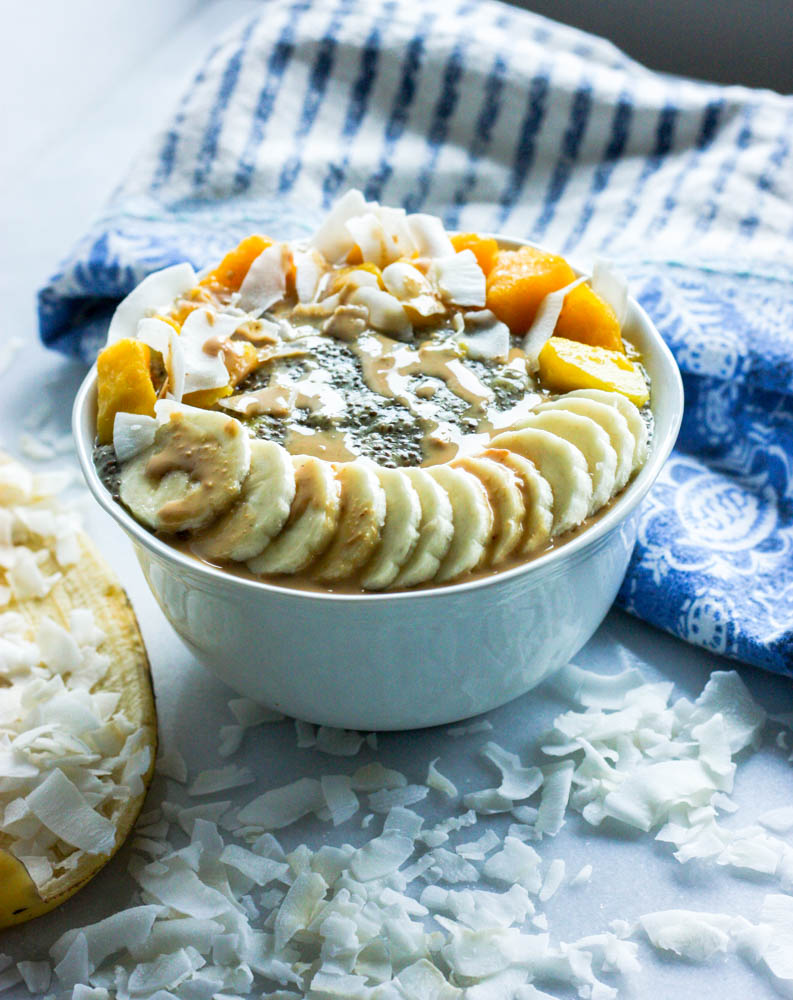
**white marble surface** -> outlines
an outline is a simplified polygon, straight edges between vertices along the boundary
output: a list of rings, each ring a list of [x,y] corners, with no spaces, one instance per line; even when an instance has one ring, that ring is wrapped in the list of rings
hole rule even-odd
[[[23,417],[47,399],[53,415],[46,431],[67,434],[71,399],[84,373],[80,366],[42,349],[37,342],[33,306],[34,290],[102,202],[156,118],[173,103],[213,35],[235,15],[252,9],[250,0],[227,0],[199,6],[187,17],[190,4],[181,4],[182,20],[166,21],[152,3],[140,3],[138,23],[123,30],[140,32],[114,70],[106,65],[100,100],[82,100],[89,91],[75,66],[58,81],[61,88],[74,88],[75,102],[69,119],[69,102],[59,98],[54,111],[41,101],[31,104],[31,118],[16,114],[11,147],[0,165],[0,210],[5,238],[0,246],[0,294],[5,307],[0,346],[16,336],[23,342],[10,368],[0,376],[0,443],[19,455]],[[656,909],[675,907],[738,913],[755,920],[764,894],[776,890],[772,879],[741,878],[713,866],[676,863],[668,849],[648,835],[622,835],[589,827],[572,813],[560,835],[539,845],[544,859],[563,858],[571,875],[587,862],[595,868],[590,885],[560,891],[546,906],[553,936],[564,941],[603,930],[615,916],[630,919]],[[183,751],[192,772],[217,764],[217,728],[232,721],[225,702],[232,693],[202,671],[172,632],[148,592],[125,537],[86,497],[86,527],[126,584],[139,616],[152,663],[163,737]],[[489,715],[494,732],[452,741],[443,729],[381,735],[377,759],[404,771],[411,781],[423,781],[430,758],[440,756],[439,766],[463,792],[488,785],[492,776],[475,752],[490,737],[526,757],[563,705],[548,685]],[[577,658],[578,664],[609,673],[637,664],[650,679],[672,679],[681,694],[697,696],[712,669],[732,666],[615,611]],[[736,956],[720,957],[701,967],[661,957],[641,945],[642,973],[628,983],[619,983],[622,997],[760,1000],[777,995],[770,984]],[[50,943],[65,929],[92,921],[128,904],[133,889],[125,873],[129,852],[125,848],[88,888],[54,914],[0,935],[0,950],[17,960],[44,958]],[[257,792],[303,775],[347,772],[375,756],[367,747],[354,759],[327,758],[312,750],[297,750],[292,723],[284,722],[250,732],[236,761],[249,764],[259,775],[257,785],[241,790],[237,800],[246,802]],[[741,761],[734,796],[741,809],[725,823],[745,826],[764,810],[791,802],[793,775],[785,753],[769,737],[762,749]],[[772,712],[793,710],[793,687],[790,682],[744,667],[741,674],[757,698]],[[336,831],[316,821],[293,827],[283,837],[285,843],[358,842],[365,836],[355,818]],[[150,794],[149,809],[166,794],[179,799],[185,793],[158,776]],[[434,792],[421,806],[431,821],[449,809]],[[28,996],[19,985],[3,995],[10,1000]],[[20,87],[36,67],[28,67],[15,79]],[[66,450],[56,464],[70,466],[73,458]],[[495,817],[491,824],[502,833],[507,821]],[[50,46],[50,58],[57,59],[60,46]],[[55,0],[39,6],[55,10]]]

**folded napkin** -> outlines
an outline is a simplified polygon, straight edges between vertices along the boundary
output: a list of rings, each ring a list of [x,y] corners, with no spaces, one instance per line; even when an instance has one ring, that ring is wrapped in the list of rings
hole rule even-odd
[[[113,305],[149,272],[185,258],[200,268],[254,229],[287,238],[311,231],[333,199],[353,185],[385,203],[441,215],[449,228],[509,233],[539,241],[587,268],[594,254],[608,254],[626,271],[636,294],[673,350],[685,378],[686,414],[676,450],[642,509],[638,543],[619,600],[625,609],[693,643],[783,673],[793,673],[793,172],[791,161],[793,98],[762,91],[697,83],[651,73],[600,39],[494,2],[462,2],[455,8],[429,0],[270,0],[261,14],[235,28],[212,49],[167,126],[155,136],[107,208],[39,295],[41,335],[46,344],[91,360],[102,341]]]

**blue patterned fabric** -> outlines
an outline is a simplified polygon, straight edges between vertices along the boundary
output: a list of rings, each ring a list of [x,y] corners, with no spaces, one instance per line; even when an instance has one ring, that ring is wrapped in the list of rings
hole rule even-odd
[[[673,350],[684,375],[687,406],[678,446],[643,509],[638,545],[619,599],[627,610],[694,643],[780,672],[793,673],[793,168],[793,99],[764,91],[720,87],[652,74],[601,40],[491,1],[442,5],[430,0],[270,0],[260,15],[232,29],[210,52],[172,117],[137,162],[110,205],[39,294],[41,335],[47,345],[92,360],[114,306],[147,272],[186,258],[198,267],[216,259],[237,239],[255,229],[289,237],[310,231],[333,199],[352,185],[387,203],[440,214],[450,227],[527,236],[566,253],[585,270],[599,252],[616,259]]]

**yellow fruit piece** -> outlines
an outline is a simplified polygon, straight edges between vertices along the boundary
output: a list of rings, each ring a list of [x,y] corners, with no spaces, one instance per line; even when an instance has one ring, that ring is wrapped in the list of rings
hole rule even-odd
[[[475,233],[456,234],[451,239],[452,244],[458,253],[465,249],[469,249],[474,253],[483,272],[488,275],[495,265],[499,250],[498,244],[495,239],[483,237]]]
[[[126,412],[153,416],[156,396],[149,369],[150,354],[149,348],[139,341],[127,338],[120,340],[104,349],[97,358],[97,436],[100,444],[112,443],[115,413]]]
[[[134,612],[116,577],[98,554],[86,536],[80,534],[80,559],[66,570],[47,596],[39,599],[12,600],[7,609],[21,614],[34,631],[46,615],[68,631],[70,609],[88,606],[93,612],[95,624],[106,636],[99,649],[110,661],[107,673],[96,687],[120,695],[118,708],[142,735],[141,746],[151,748],[151,763],[143,779],[144,790],[148,788],[153,774],[157,745],[157,722],[148,660]],[[130,833],[145,801],[145,791],[138,796],[115,800],[106,815],[116,827],[115,845],[110,855],[85,855],[73,869],[68,869],[38,888],[24,866],[9,850],[14,841],[8,834],[0,834],[0,929],[25,922],[52,910],[75,893],[106,865]],[[50,574],[59,568],[50,553],[41,570]]]
[[[641,408],[649,399],[649,391],[641,369],[621,352],[584,344],[554,336],[547,341],[539,355],[539,373],[542,386],[554,392],[567,392],[579,389],[599,389],[621,393]]]
[[[502,250],[498,252],[495,263],[487,278],[487,307],[510,328],[512,334],[518,336],[524,334],[532,324],[540,304],[547,295],[564,287],[575,279],[575,274],[570,266],[562,257],[531,247],[522,247],[515,251]]]
[[[220,264],[200,281],[201,286],[219,287],[233,291],[238,291],[253,261],[268,247],[272,245],[271,239],[255,234],[242,240],[237,247],[225,255]]]
[[[611,306],[602,299],[586,284],[581,284],[567,294],[554,331],[555,336],[616,351],[624,351],[618,318]]]

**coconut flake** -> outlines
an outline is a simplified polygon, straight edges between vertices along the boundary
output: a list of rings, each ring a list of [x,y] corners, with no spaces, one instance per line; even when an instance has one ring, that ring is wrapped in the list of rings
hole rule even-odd
[[[26,798],[28,809],[50,830],[68,844],[93,855],[110,854],[115,844],[116,830],[112,822],[93,810],[79,790],[60,768],[55,768]]]
[[[351,818],[358,810],[359,806],[358,797],[352,789],[350,777],[343,775],[323,775],[321,779],[321,787],[325,802],[330,812],[333,825],[337,826]]]
[[[529,370],[536,370],[540,353],[547,340],[552,337],[567,294],[586,280],[586,276],[581,276],[562,288],[545,296],[540,305],[531,326],[524,337],[522,346]]]
[[[354,772],[351,779],[351,786],[355,791],[366,792],[374,792],[384,789],[392,789],[407,786],[407,778],[402,772],[386,768],[380,762],[372,762],[361,767]]]
[[[517,755],[507,751],[497,744],[491,741],[486,744],[481,751],[482,756],[495,765],[502,775],[502,782],[498,789],[499,795],[512,800],[519,800],[528,798],[536,792],[543,783],[543,772],[537,767],[523,767]]]
[[[415,213],[407,216],[407,225],[419,256],[433,258],[447,257],[454,254],[455,250],[440,218],[427,214]]]
[[[274,927],[276,949],[280,951],[298,931],[305,929],[311,921],[318,905],[324,896],[328,887],[324,879],[316,873],[301,873],[295,880],[278,911]]]
[[[565,873],[565,863],[563,859],[553,859],[550,864],[545,876],[542,886],[539,893],[539,899],[542,903],[548,901],[556,892],[563,882]]]
[[[413,334],[413,327],[402,304],[392,295],[378,288],[370,287],[358,287],[349,298],[349,304],[362,306],[366,308],[371,326],[397,339],[404,340],[412,338]]]
[[[508,359],[510,348],[510,332],[508,327],[503,323],[489,310],[484,309],[479,311],[465,313],[465,331],[457,336],[457,341],[464,349],[468,357],[474,360],[494,360],[504,362]]]
[[[569,798],[574,768],[573,762],[563,762],[543,769],[544,778],[542,788],[542,794],[537,819],[534,825],[535,831],[539,834],[556,835],[564,823],[564,816]]]
[[[440,758],[435,758],[430,762],[426,779],[426,784],[430,787],[440,792],[450,798],[455,798],[458,794],[457,788],[452,781],[440,773],[435,766]]]
[[[185,783],[187,778],[187,769],[186,764],[182,755],[176,748],[162,751],[158,756],[155,766],[155,771],[180,783]]]
[[[310,812],[321,809],[325,803],[320,782],[315,779],[303,778],[287,785],[270,790],[253,800],[240,810],[238,818],[241,824],[253,825],[268,830],[278,829],[290,825]]]
[[[593,266],[591,283],[592,291],[607,303],[615,312],[620,328],[624,325],[627,316],[628,296],[628,282],[623,272],[619,270],[613,262],[603,257],[596,257]]]
[[[180,263],[149,274],[122,301],[115,310],[108,329],[107,344],[111,344],[123,338],[135,338],[139,320],[169,308],[175,299],[190,291],[197,283],[197,277],[191,265],[187,263]]]
[[[377,813],[384,813],[396,806],[406,807],[422,800],[427,796],[429,789],[423,785],[408,785],[389,789],[382,789],[369,795],[368,800],[370,808]]]
[[[113,445],[117,460],[122,463],[126,462],[153,444],[158,422],[150,416],[121,412],[117,412],[114,419],[113,432]]]
[[[473,252],[469,248],[449,256],[437,257],[432,262],[430,271],[432,278],[437,285],[444,300],[455,305],[481,308],[485,306],[486,296],[486,278]]]
[[[350,189],[339,199],[334,204],[325,219],[309,242],[317,250],[331,263],[336,263],[347,257],[355,242],[345,224],[351,218],[365,214],[372,205],[366,201],[361,192],[355,189]]]
[[[16,967],[22,978],[29,992],[33,994],[44,994],[49,989],[52,975],[52,969],[49,962],[44,961],[19,961]]]
[[[485,718],[471,723],[458,725],[451,727],[446,730],[446,734],[456,739],[464,736],[477,734],[485,732],[492,731],[493,727],[491,722]]]
[[[255,782],[255,777],[248,767],[231,764],[218,769],[210,769],[200,772],[188,789],[188,794],[192,796],[198,796],[217,793],[229,789],[243,786]]]
[[[718,952],[727,952],[730,942],[730,930],[733,918],[725,914],[703,913],[685,910],[666,910],[643,915],[639,919],[639,923],[653,946],[659,949],[672,952],[680,957],[697,962],[704,962]]]
[[[793,807],[787,806],[771,810],[765,812],[759,816],[758,822],[767,828],[777,833],[786,833],[793,829]]]
[[[257,317],[283,298],[286,291],[286,269],[291,259],[291,255],[286,244],[277,243],[266,248],[252,262],[239,289],[238,307],[253,317]]]
[[[593,866],[589,864],[584,865],[570,881],[569,883],[570,887],[586,884],[590,881],[593,871]]]

